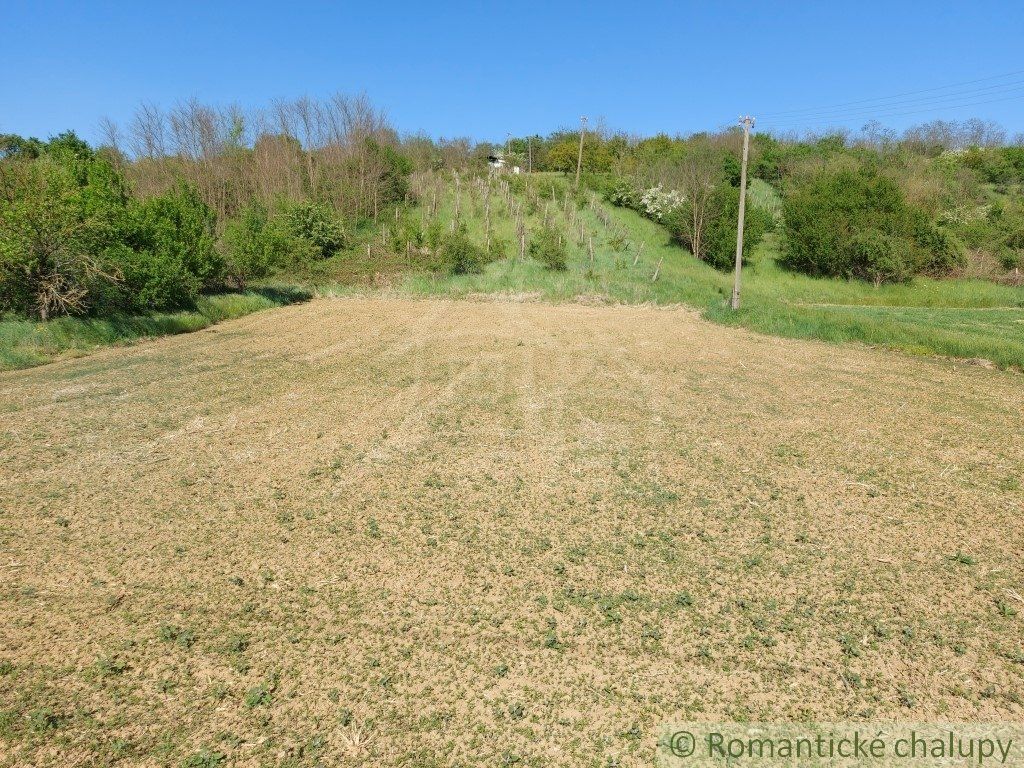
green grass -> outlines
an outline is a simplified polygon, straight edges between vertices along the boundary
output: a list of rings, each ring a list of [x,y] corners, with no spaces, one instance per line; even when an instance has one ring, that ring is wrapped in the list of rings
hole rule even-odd
[[[194,310],[136,316],[121,316],[106,318],[83,318],[63,317],[46,323],[20,319],[0,320],[0,370],[18,369],[41,364],[63,354],[85,353],[98,347],[125,343],[140,338],[192,332],[208,327],[218,322],[309,298],[309,294],[295,288],[269,285],[240,293],[218,294],[200,297]]]
[[[458,297],[474,294],[524,294],[551,301],[564,301],[597,294],[610,301],[629,303],[686,304],[699,309],[709,320],[774,335],[839,342],[855,341],[894,348],[910,353],[990,360],[1001,366],[1024,368],[1024,289],[980,280],[940,280],[916,277],[911,283],[878,287],[862,281],[814,278],[789,272],[778,265],[779,245],[776,236],[769,236],[752,254],[743,272],[742,309],[734,313],[726,304],[732,288],[732,275],[714,270],[671,242],[665,229],[629,210],[606,207],[612,224],[605,227],[589,209],[582,212],[587,230],[594,233],[595,257],[592,271],[586,250],[571,239],[569,271],[551,272],[529,258],[520,261],[517,255],[491,263],[480,275],[444,276],[416,272],[405,277],[400,289],[417,295]],[[616,231],[645,246],[638,264],[632,265],[634,250],[616,254],[609,244]],[[778,202],[768,185],[754,184],[750,202],[776,211]],[[482,221],[466,206],[464,220],[473,239],[482,240]],[[511,238],[512,222],[506,218],[497,221],[498,235]],[[442,218],[451,216],[451,199],[446,200],[439,211]],[[660,260],[662,264],[658,282],[650,280]],[[528,217],[528,228],[539,225],[539,215]],[[535,179],[532,183],[547,184],[547,179]]]

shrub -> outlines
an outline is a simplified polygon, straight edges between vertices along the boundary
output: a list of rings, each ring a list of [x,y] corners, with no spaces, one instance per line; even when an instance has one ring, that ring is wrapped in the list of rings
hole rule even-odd
[[[905,241],[886,234],[876,229],[868,229],[856,233],[852,238],[846,250],[848,255],[851,273],[855,276],[873,282],[877,287],[883,283],[906,281],[913,275],[913,263],[908,259],[904,249]]]
[[[565,271],[568,266],[567,250],[564,238],[558,230],[548,224],[533,232],[529,244],[529,252],[530,256],[540,262],[549,269],[556,271]]]
[[[59,314],[82,314],[91,308],[95,286],[111,282],[116,277],[105,273],[99,257],[103,249],[118,242],[124,235],[128,206],[127,186],[110,163],[93,155],[85,144],[69,133],[53,139],[53,153],[49,144],[37,143],[32,151],[20,151],[10,160],[0,161],[0,186],[5,192],[0,198],[0,311],[33,314],[44,320]]]
[[[666,191],[660,184],[652,188],[645,190],[640,198],[640,210],[653,220],[661,222],[665,217],[675,211],[683,208],[685,204],[685,197],[679,191],[670,189]]]
[[[134,250],[123,244],[118,244],[107,249],[103,255],[103,261],[109,272],[119,275],[119,283],[114,290],[97,292],[102,298],[97,297],[96,308],[101,314],[123,311],[127,312],[164,311],[194,305],[202,286],[200,279],[187,268],[183,260],[167,250],[151,251]]]
[[[444,231],[440,219],[434,218],[428,224],[424,238],[426,243],[431,250],[436,252],[439,249],[444,238]]]
[[[195,277],[202,287],[210,287],[219,283],[224,274],[224,261],[215,248],[215,214],[202,200],[197,190],[190,185],[180,184],[164,194],[144,200],[135,207],[133,217],[134,231],[129,239],[136,250],[152,252],[159,264],[168,267],[178,262],[174,269],[184,271]]]
[[[919,227],[915,238],[917,245],[922,248],[924,260],[921,266],[923,271],[933,274],[943,274],[966,265],[967,261],[966,248],[962,240],[955,234],[946,228],[930,222]]]
[[[1002,268],[1008,271],[1013,270],[1021,266],[1024,262],[1020,251],[1014,250],[1008,247],[1004,247],[997,252],[996,256],[999,263]]]
[[[635,210],[641,210],[641,192],[630,182],[623,179],[618,179],[607,192],[605,196],[608,202],[616,206],[629,208]]]
[[[418,248],[422,247],[425,241],[425,234],[416,221],[405,220],[392,239],[393,248],[396,253],[403,253],[409,245],[414,248]]]
[[[782,262],[790,268],[816,276],[860,277],[877,283],[906,279],[916,271],[958,261],[957,242],[936,229],[929,229],[923,212],[907,204],[898,186],[890,179],[870,170],[844,170],[822,171],[790,188],[783,202],[785,244]]]
[[[239,218],[228,223],[225,228],[223,239],[226,256],[226,273],[242,291],[250,280],[266,277],[287,264],[294,253],[286,233],[270,217],[266,207],[257,202],[245,208]]]
[[[0,176],[7,193],[0,202],[0,308],[48,319],[56,315],[170,309],[193,304],[201,288],[220,282],[224,263],[214,247],[214,214],[193,188],[183,185],[139,203],[130,199],[126,182],[107,156],[95,153],[73,134],[63,134],[44,144],[39,142],[0,163]]]
[[[730,185],[720,185],[715,191],[709,206],[703,241],[704,250],[703,259],[717,269],[726,270],[733,269],[735,263],[736,241],[739,201],[739,189]],[[758,246],[772,226],[771,214],[767,211],[750,205],[749,200],[745,210],[743,251],[742,260],[746,261],[748,253]]]
[[[346,234],[330,209],[320,204],[310,202],[292,203],[284,212],[284,220],[288,234],[295,238],[303,240],[312,245],[312,251],[316,258],[326,259],[346,245]]]
[[[468,239],[464,224],[443,238],[437,251],[438,263],[441,269],[452,274],[468,274],[482,272],[486,260],[486,256],[483,250]]]
[[[510,245],[510,241],[504,238],[492,236],[489,245],[487,256],[489,260],[494,261],[506,258],[509,252]]]

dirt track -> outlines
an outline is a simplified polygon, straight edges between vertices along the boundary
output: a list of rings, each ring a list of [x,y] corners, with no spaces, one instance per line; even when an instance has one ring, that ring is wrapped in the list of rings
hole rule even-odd
[[[593,765],[650,763],[656,725],[666,718],[1024,720],[1024,388],[1018,375],[872,350],[769,338],[708,324],[685,310],[502,303],[344,299],[266,312],[203,331],[0,377],[0,764],[176,764],[202,750],[224,753],[228,764],[363,765]]]

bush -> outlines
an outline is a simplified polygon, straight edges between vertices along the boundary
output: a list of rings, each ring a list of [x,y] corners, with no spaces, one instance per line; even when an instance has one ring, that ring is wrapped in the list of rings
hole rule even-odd
[[[605,196],[606,200],[613,205],[637,210],[641,210],[641,193],[634,184],[623,179],[618,179],[607,192]]]
[[[165,311],[194,305],[202,287],[201,279],[188,269],[182,259],[169,251],[137,251],[121,243],[107,249],[104,254],[104,262],[111,271],[117,271],[121,280],[114,290],[104,291],[102,299],[97,298],[95,307],[100,314],[123,312]]]
[[[211,287],[220,283],[224,273],[224,261],[215,248],[215,214],[202,200],[197,190],[192,186],[180,184],[169,192],[144,200],[134,208],[134,231],[130,237],[131,244],[138,250],[152,253],[158,263],[153,269],[164,267],[192,275],[202,287]]]
[[[568,267],[568,259],[565,239],[558,230],[548,224],[532,233],[529,244],[529,252],[530,256],[543,264],[546,268],[556,271],[565,271]]]
[[[492,236],[489,245],[487,256],[490,261],[495,261],[508,257],[510,246],[510,241],[504,238]]]
[[[904,253],[904,242],[898,238],[890,236],[876,229],[867,229],[854,234],[847,248],[851,272],[854,276],[873,282],[877,287],[883,283],[904,282],[913,275],[913,266]]]
[[[945,265],[957,263],[961,257],[957,241],[936,228],[931,228],[923,212],[907,204],[901,190],[891,179],[866,169],[861,170],[822,171],[802,182],[791,186],[783,202],[785,242],[782,263],[792,269],[816,276],[860,277],[877,283],[904,280],[914,273],[926,269],[949,269]]]
[[[945,274],[954,269],[966,266],[967,261],[966,248],[963,242],[956,234],[945,228],[933,223],[927,223],[919,228],[915,238],[917,245],[922,248],[924,260],[921,266],[922,271],[937,275]]]
[[[223,239],[226,256],[226,273],[242,291],[250,280],[262,278],[287,265],[294,254],[288,235],[270,217],[266,207],[258,203],[253,203],[244,210],[239,218],[228,223],[225,228]]]
[[[704,247],[704,260],[717,269],[726,270],[733,269],[735,264],[736,242],[739,202],[739,188],[723,184],[716,189],[710,205],[703,239]],[[745,211],[743,251],[742,260],[746,262],[748,253],[758,246],[773,224],[770,213],[763,209],[751,206],[748,201]]]
[[[309,202],[293,203],[284,211],[284,221],[289,236],[305,241],[312,246],[312,252],[316,258],[325,259],[333,255],[346,244],[346,233],[330,209],[320,204]]]
[[[482,272],[487,259],[483,250],[468,239],[464,224],[442,239],[437,252],[439,268],[452,274],[469,274]]]
[[[999,263],[1002,268],[1008,271],[1016,269],[1024,263],[1021,252],[1008,247],[1004,247],[997,252],[996,256]]]
[[[96,287],[113,282],[117,275],[105,273],[100,257],[103,250],[124,238],[129,200],[125,182],[108,162],[93,155],[86,145],[71,134],[64,134],[48,144],[31,144],[32,151],[21,149],[11,159],[0,161],[0,186],[6,194],[0,195],[0,310],[36,316],[44,320],[57,315],[86,313],[92,307]]]

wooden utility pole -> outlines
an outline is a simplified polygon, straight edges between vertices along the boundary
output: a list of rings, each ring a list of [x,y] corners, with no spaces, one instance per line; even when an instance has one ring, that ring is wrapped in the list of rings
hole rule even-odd
[[[578,158],[574,186],[574,190],[578,189],[579,184],[582,161],[584,138],[586,128],[587,118],[586,116],[581,116],[581,122],[580,141],[578,154]]]
[[[732,310],[738,310],[740,305],[740,293],[743,246],[743,236],[745,212],[746,181],[750,131],[755,119],[750,116],[743,116],[739,122],[744,126],[744,135],[742,153],[740,189],[736,253],[735,258],[735,266],[734,285],[731,298],[731,306]]]

